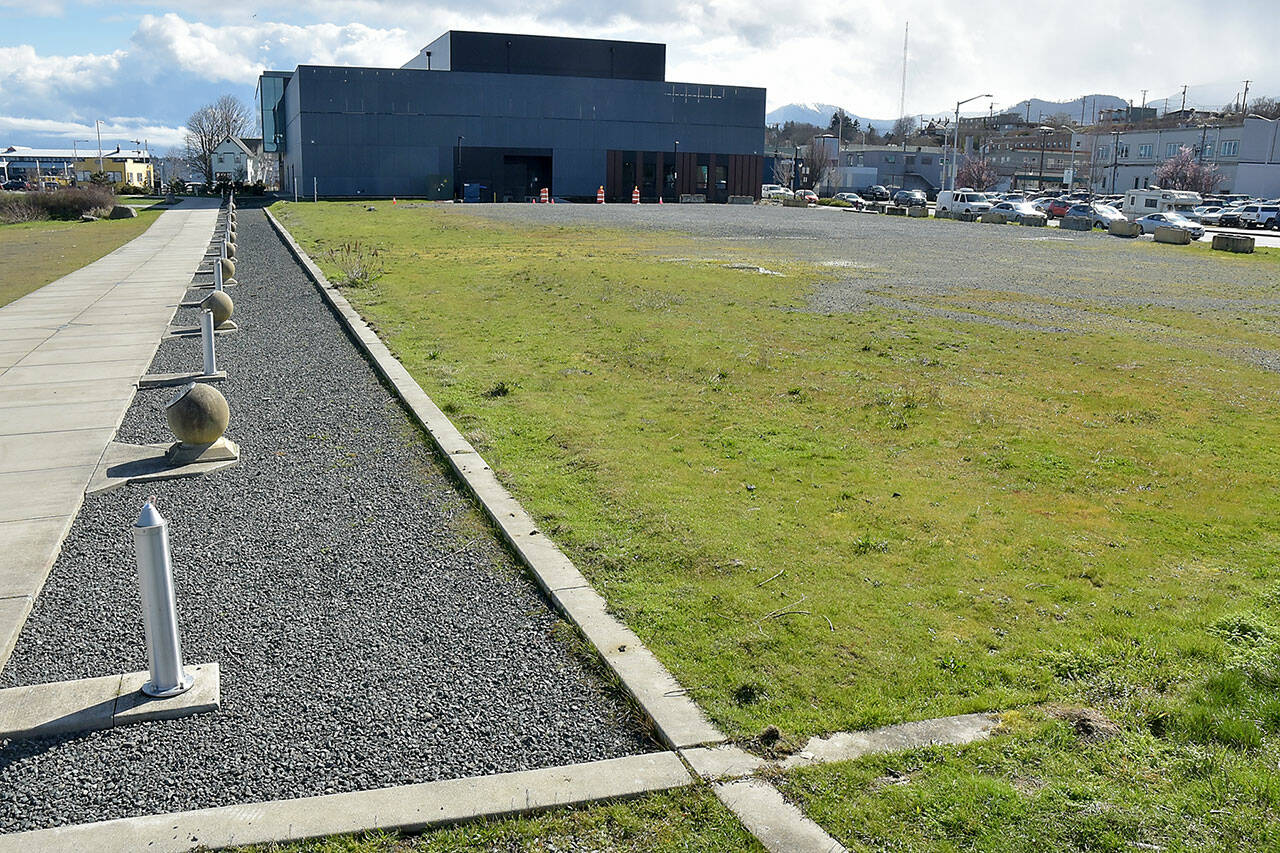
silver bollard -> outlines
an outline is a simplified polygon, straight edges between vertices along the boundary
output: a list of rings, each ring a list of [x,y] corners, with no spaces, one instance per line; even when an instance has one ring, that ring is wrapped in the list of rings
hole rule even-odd
[[[203,371],[205,376],[212,376],[217,370],[214,343],[214,323],[212,311],[204,309],[201,314],[200,324],[201,328],[203,351]]]
[[[180,640],[171,570],[171,559],[166,521],[156,509],[152,501],[147,501],[132,529],[135,546],[150,678],[141,689],[147,695],[160,698],[178,695],[190,689],[195,679],[183,669]]]
[[[220,243],[220,258],[228,258],[227,249],[227,242],[224,236]]]
[[[215,259],[213,270],[214,278],[214,289],[220,291],[224,290],[224,281],[223,277],[222,266],[219,259]]]

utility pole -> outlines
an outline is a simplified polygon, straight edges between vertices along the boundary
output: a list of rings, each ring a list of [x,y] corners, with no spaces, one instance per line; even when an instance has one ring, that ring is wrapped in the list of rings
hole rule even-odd
[[[1142,108],[1145,109],[1148,91],[1148,89],[1142,89]]]
[[[1202,136],[1199,148],[1199,153],[1198,162],[1203,164],[1204,160],[1205,145],[1206,139],[1207,125],[1202,125]]]
[[[103,121],[99,119],[100,120],[95,120],[95,128],[97,135],[99,169],[99,173],[104,172],[100,127]]]
[[[1251,82],[1250,80],[1244,80],[1244,86],[1243,95],[1241,103],[1241,112],[1247,114],[1247,97],[1249,86]]]
[[[1186,97],[1188,86],[1186,83],[1182,88],[1182,99],[1181,112],[1185,112],[1186,106]]]

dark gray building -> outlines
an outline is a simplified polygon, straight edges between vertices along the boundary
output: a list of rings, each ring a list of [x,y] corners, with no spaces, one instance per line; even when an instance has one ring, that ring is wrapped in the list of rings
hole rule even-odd
[[[644,199],[673,201],[683,193],[705,194],[708,201],[725,201],[730,194],[760,197],[766,90],[759,88],[666,82],[664,44],[450,31],[431,43],[402,68],[300,66],[292,72],[264,71],[258,89],[266,151],[280,157],[282,191],[331,196],[419,196],[490,201],[522,201],[537,197],[543,188],[560,197],[593,197],[602,185],[611,201],[628,200],[637,185]]]

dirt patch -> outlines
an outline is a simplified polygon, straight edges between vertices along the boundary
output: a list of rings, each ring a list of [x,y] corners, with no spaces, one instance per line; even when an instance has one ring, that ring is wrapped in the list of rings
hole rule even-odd
[[[1049,716],[1069,722],[1077,735],[1085,742],[1102,742],[1120,734],[1120,727],[1096,709],[1058,706],[1047,709]]]

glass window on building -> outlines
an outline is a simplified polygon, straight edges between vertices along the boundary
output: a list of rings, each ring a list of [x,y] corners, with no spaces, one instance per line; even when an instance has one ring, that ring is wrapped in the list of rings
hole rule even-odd
[[[716,165],[716,190],[722,192],[727,192],[727,183],[728,167],[725,165]]]
[[[1119,157],[1123,158],[1127,158],[1129,155],[1129,147],[1128,143],[1119,143],[1117,147],[1118,147],[1118,151]]]
[[[1153,156],[1153,144],[1148,143],[1139,145],[1139,152],[1138,156],[1141,158],[1149,158]]]
[[[1107,159],[1110,155],[1110,146],[1103,145],[1098,147],[1097,152],[1097,156],[1099,160]]]
[[[1166,144],[1166,152],[1165,156],[1168,158],[1174,157],[1177,153],[1179,148],[1179,144],[1171,142]]]
[[[707,165],[698,165],[696,175],[696,184],[698,190],[705,193],[708,185],[708,172],[709,170]]]
[[[896,163],[896,155],[892,154],[886,154],[884,157],[884,162],[889,163]]]
[[[1204,153],[1203,151],[1205,157],[1213,157],[1215,150],[1215,143],[1212,141],[1207,141],[1204,146]]]
[[[1238,152],[1238,140],[1224,140],[1221,144],[1221,156],[1237,156]]]

